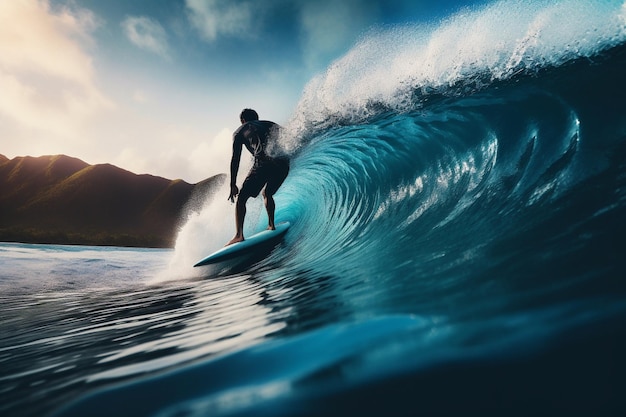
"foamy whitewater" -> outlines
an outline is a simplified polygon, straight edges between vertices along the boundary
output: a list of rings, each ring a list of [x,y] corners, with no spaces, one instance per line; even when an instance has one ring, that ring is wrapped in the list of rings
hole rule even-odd
[[[267,258],[243,273],[218,277],[191,265],[233,237],[232,210],[225,187],[206,197],[204,207],[183,219],[175,250],[157,250],[0,244],[2,321],[0,328],[0,413],[4,416],[258,416],[573,415],[626,415],[626,262],[623,257],[626,241],[626,4],[622,1],[572,1],[504,1],[455,14],[438,23],[372,29],[355,47],[307,85],[281,140],[280,148],[292,156],[292,171],[277,195],[277,221],[292,222],[284,242]],[[246,226],[248,235],[267,226],[261,200],[250,203]]]

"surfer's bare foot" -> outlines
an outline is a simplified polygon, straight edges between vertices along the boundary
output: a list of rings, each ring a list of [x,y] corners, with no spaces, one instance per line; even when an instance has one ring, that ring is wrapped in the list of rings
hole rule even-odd
[[[269,225],[267,229],[265,230],[275,230],[275,226],[273,225]]]
[[[228,246],[233,244],[236,243],[244,241],[244,237],[242,236],[236,236],[228,242],[225,246]]]

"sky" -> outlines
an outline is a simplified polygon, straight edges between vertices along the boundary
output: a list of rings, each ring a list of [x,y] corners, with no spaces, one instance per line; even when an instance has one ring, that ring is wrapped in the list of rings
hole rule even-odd
[[[250,107],[257,110],[261,118],[283,123],[288,121],[307,82],[344,54],[369,30],[408,23],[431,23],[478,1],[441,0],[11,0],[0,0],[0,153],[7,157],[63,154],[79,158],[90,164],[110,163],[138,174],[150,174],[195,183],[216,174],[227,172],[233,131],[239,126],[238,116],[242,108]]]

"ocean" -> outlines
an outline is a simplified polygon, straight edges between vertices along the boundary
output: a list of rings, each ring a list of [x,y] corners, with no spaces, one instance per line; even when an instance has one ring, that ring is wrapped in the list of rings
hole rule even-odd
[[[617,416],[626,414],[626,64],[626,4],[622,1],[504,1],[458,12],[438,22],[372,29],[345,55],[308,83],[279,144],[292,158],[291,173],[276,196],[276,220],[292,223],[283,243],[265,259],[242,272],[218,275],[191,265],[229,240],[234,233],[233,206],[225,200],[229,191],[221,188],[182,221],[175,249],[166,250],[0,243],[0,415],[5,416],[279,416],[556,415]],[[261,200],[250,201],[245,233],[263,230],[267,224]]]

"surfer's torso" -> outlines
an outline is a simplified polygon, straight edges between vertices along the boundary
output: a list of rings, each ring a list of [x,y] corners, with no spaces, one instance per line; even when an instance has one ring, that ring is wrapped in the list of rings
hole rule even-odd
[[[273,159],[268,154],[268,146],[277,141],[278,135],[279,125],[270,121],[260,121],[256,120],[244,123],[238,128],[234,134],[234,140],[242,143],[255,158],[256,161]]]

